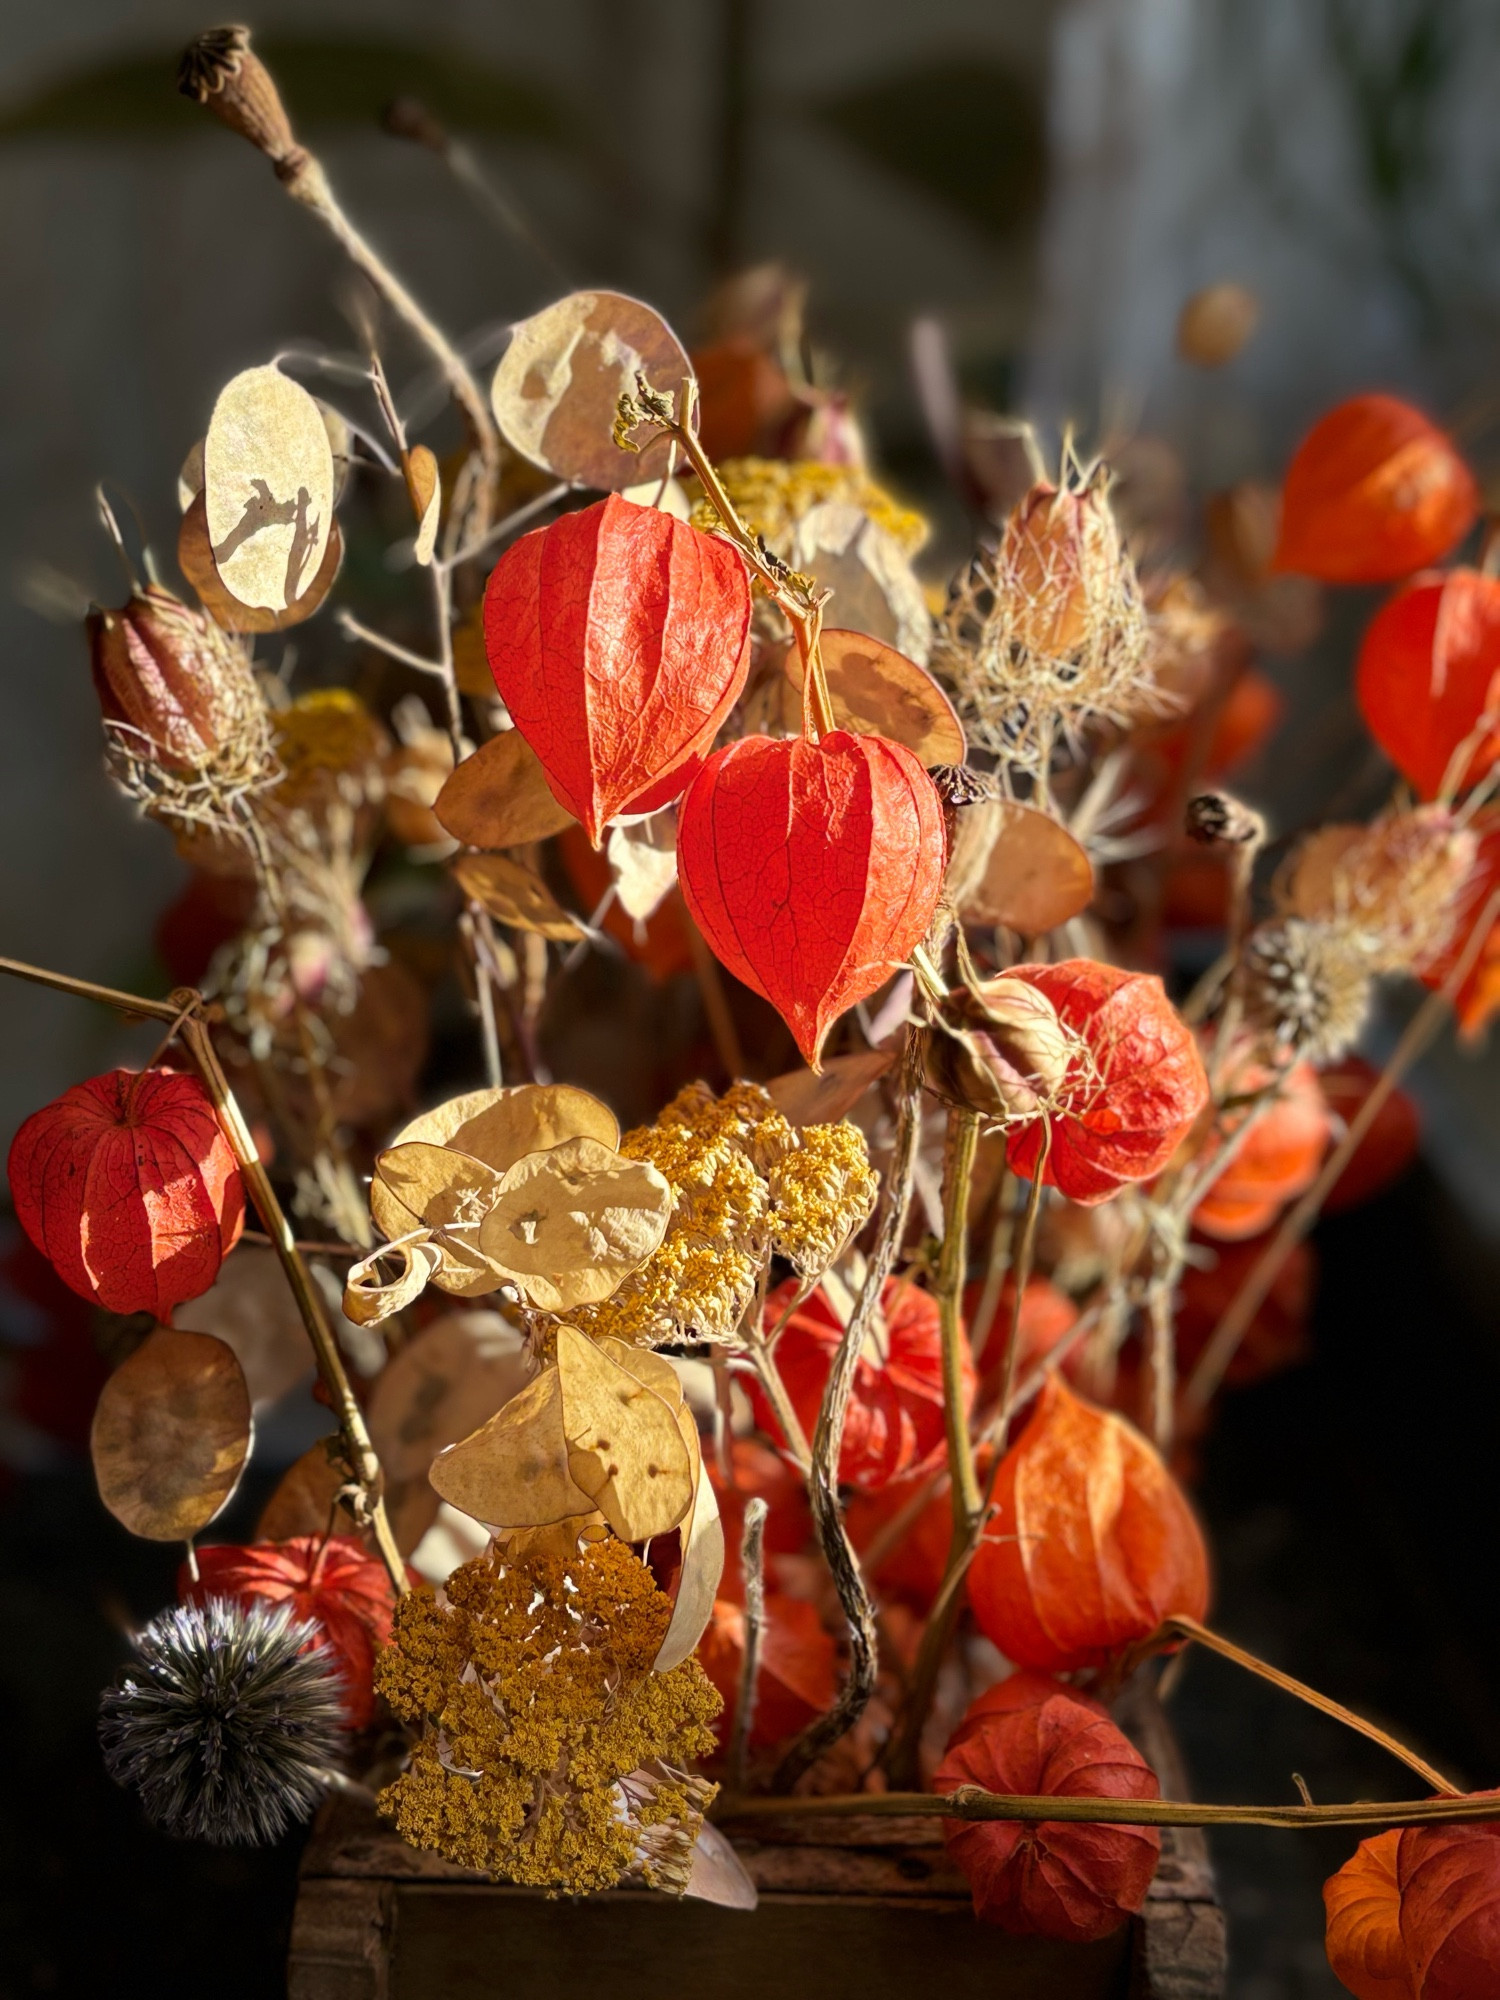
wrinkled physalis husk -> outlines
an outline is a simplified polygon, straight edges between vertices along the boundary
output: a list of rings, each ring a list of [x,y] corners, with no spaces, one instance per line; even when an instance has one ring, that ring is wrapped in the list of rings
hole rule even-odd
[[[931,645],[932,622],[922,589],[898,543],[859,506],[832,501],[811,509],[796,524],[789,560],[796,571],[809,574],[837,599],[840,617],[849,621],[849,627],[883,642],[920,666],[926,665]]]
[[[232,1348],[213,1336],[157,1326],[110,1377],[101,1394],[92,1425],[91,1450],[100,1496],[108,1510],[134,1534],[158,1542],[187,1540],[210,1522],[233,1494],[252,1444],[252,1414],[245,1378]]]
[[[749,737],[712,755],[687,792],[679,812],[678,855],[682,889],[691,914],[713,951],[735,976],[779,1009],[810,1066],[817,1068],[823,1040],[836,1017],[884,983],[925,936],[935,913],[946,859],[943,808],[931,780],[910,750],[880,738],[835,731],[816,742]]]
[[[567,1085],[526,1085],[467,1093],[413,1119],[377,1158],[370,1208],[378,1228],[392,1243],[425,1228],[443,1256],[433,1282],[463,1296],[481,1296],[505,1281],[505,1273],[487,1260],[480,1249],[480,1226],[499,1197],[506,1172],[526,1155],[545,1152],[574,1138],[588,1138],[613,1151],[619,1139],[618,1123],[608,1108],[586,1091]]]
[[[444,1265],[444,1253],[438,1245],[421,1239],[380,1247],[348,1269],[342,1301],[344,1316],[358,1325],[374,1325],[404,1308],[416,1299]],[[388,1279],[381,1275],[381,1265],[395,1265],[396,1274]]]
[[[982,800],[966,809],[956,832],[947,880],[948,894],[965,922],[1007,926],[1024,937],[1037,937],[1066,923],[1088,907],[1094,892],[1093,870],[1084,848],[1065,827],[1042,811],[1010,800]]]
[[[1447,780],[1455,790],[1474,785],[1500,758],[1500,579],[1470,567],[1414,577],[1375,613],[1361,644],[1355,690],[1362,716],[1379,746],[1423,797],[1434,797]]]
[[[231,380],[218,396],[205,438],[203,499],[210,552],[222,585],[240,606],[280,614],[300,600],[317,574],[333,521],[334,473],[329,437],[317,402],[301,385],[273,365],[246,370]]]
[[[556,1313],[609,1298],[625,1275],[636,1269],[660,1246],[672,1207],[671,1187],[652,1166],[625,1159],[594,1139],[578,1137],[548,1151],[529,1154],[508,1170],[479,1231],[480,1254],[540,1309]]]
[[[639,452],[621,451],[612,439],[620,396],[634,393],[639,375],[664,396],[678,397],[691,370],[687,354],[666,322],[651,307],[618,292],[575,292],[516,325],[491,383],[491,406],[504,437],[525,457],[570,484],[612,491],[666,476],[672,469],[672,449],[663,439],[645,443]]]
[[[593,1341],[566,1325],[557,1332],[557,1357],[569,1473],[624,1541],[643,1541],[669,1532],[683,1520],[693,1499],[696,1454],[685,1441],[675,1408],[644,1378],[656,1357],[614,1342],[615,1358]]]
[[[927,1042],[928,1083],[943,1098],[1001,1124],[1036,1117],[1046,1108],[1055,1107],[1070,1067],[1086,1055],[1077,1033],[1064,1026],[1048,996],[1026,980],[1003,974],[974,986],[955,988],[944,1002]]]
[[[507,853],[462,854],[455,862],[452,870],[462,890],[498,921],[507,926],[563,942],[577,940],[586,934],[580,921],[560,905],[538,873]]]
[[[66,1285],[84,1297],[117,1313],[149,1312],[165,1320],[176,1305],[208,1290],[243,1229],[245,1201],[241,1174],[204,1087],[195,1075],[160,1068],[141,1072],[115,1070],[74,1086],[23,1122],[10,1146],[8,1173],[17,1220]]]
[[[1162,705],[1152,678],[1152,635],[1133,564],[1123,545],[1108,498],[1108,469],[1100,464],[1086,472],[1068,465],[1061,487],[1042,481],[1013,509],[994,555],[981,555],[954,585],[933,646],[934,665],[959,690],[961,711],[982,744],[1037,770],[1049,761],[1056,731],[1069,737],[1096,720],[1121,723],[1158,711]]]
[[[641,924],[652,915],[677,882],[675,818],[665,812],[638,824],[616,824],[609,833],[606,851],[613,878],[616,899],[626,915]]]
[[[1016,1823],[946,1820],[943,1829],[948,1852],[970,1881],[976,1915],[1016,1935],[1084,1942],[1109,1936],[1142,1907],[1157,1866],[1162,1836],[1156,1828],[1051,1822],[1029,1827]],[[966,1712],[931,1783],[940,1794],[968,1784],[1007,1793],[1151,1799],[1160,1795],[1156,1775],[1097,1700],[1039,1674],[1021,1671],[979,1697]]]
[[[726,1342],[734,1339],[772,1248],[804,1275],[818,1275],[870,1215],[879,1186],[860,1131],[849,1123],[792,1126],[759,1086],[740,1082],[718,1099],[702,1083],[685,1087],[650,1126],[635,1129],[620,1144],[625,1156],[652,1162],[672,1187],[675,1205],[662,1245],[604,1304],[575,1312],[575,1323],[596,1338],[614,1335],[636,1345],[689,1337]]]
[[[681,1767],[712,1752],[719,1699],[694,1660],[665,1673],[652,1672],[672,1611],[643,1564],[618,1541],[605,1541],[559,1558],[495,1550],[450,1575],[441,1598],[415,1591],[397,1606],[393,1639],[377,1668],[377,1687],[402,1720],[423,1725],[407,1771],[381,1795],[381,1810],[414,1846],[438,1849],[452,1861],[555,1893],[582,1894],[612,1886],[637,1869],[652,1885],[681,1892],[690,1878],[693,1843],[714,1788]]]
[[[1368,826],[1330,824],[1302,840],[1277,878],[1277,905],[1289,917],[1336,928],[1363,957],[1371,973],[1419,970],[1451,942],[1458,905],[1478,854],[1478,835],[1445,807],[1432,805],[1386,812]]]
[[[927,671],[889,645],[862,632],[826,627],[820,635],[820,651],[835,725],[852,733],[879,735],[908,747],[925,767],[962,764],[968,751],[963,729],[952,704]],[[803,683],[800,656],[794,645],[785,655],[783,668],[799,693]],[[800,713],[791,718],[794,729],[800,726]]]
[[[1296,449],[1285,478],[1275,567],[1342,584],[1396,581],[1442,558],[1467,534],[1479,511],[1481,493],[1450,439],[1413,406],[1385,393],[1353,397],[1322,416]]]
[[[417,444],[408,454],[403,470],[417,526],[412,558],[420,567],[430,565],[434,554],[441,513],[442,492],[440,472],[435,455],[427,445]]]
[[[455,768],[434,800],[434,815],[452,836],[471,847],[494,850],[541,841],[574,823],[574,815],[555,798],[537,755],[518,729],[509,729],[489,739]]]
[[[750,658],[751,598],[745,562],[734,548],[660,512],[613,496],[518,539],[496,565],[485,594],[486,650],[497,687],[515,722],[538,756],[554,794],[581,821],[596,847],[606,823],[623,812],[650,810],[676,796],[715,737],[743,688]]]

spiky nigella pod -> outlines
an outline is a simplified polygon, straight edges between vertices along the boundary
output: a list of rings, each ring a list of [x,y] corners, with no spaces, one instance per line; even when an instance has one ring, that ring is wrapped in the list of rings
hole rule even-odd
[[[304,1651],[318,1630],[279,1608],[214,1599],[165,1611],[133,1638],[134,1659],[101,1698],[100,1737],[107,1769],[116,1782],[137,1792],[148,1818],[171,1835],[223,1845],[269,1844],[309,1817],[325,1791],[343,1736],[343,1700],[336,1664],[323,1648]]]

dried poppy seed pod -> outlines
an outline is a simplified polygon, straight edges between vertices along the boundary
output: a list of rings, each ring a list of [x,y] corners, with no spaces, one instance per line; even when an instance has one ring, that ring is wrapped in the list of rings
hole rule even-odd
[[[975,986],[957,989],[944,1004],[941,1021],[928,1038],[928,1081],[939,1096],[991,1118],[1033,1117],[1062,1083],[1077,1047],[1048,998],[1026,982],[1003,974]]]
[[[305,164],[308,156],[296,140],[275,83],[250,46],[250,30],[242,25],[229,25],[204,32],[189,45],[181,58],[178,74],[178,90],[205,107],[263,152],[273,163],[282,179],[292,178]]]
[[[126,606],[114,610],[94,608],[86,622],[92,670],[106,724],[114,726],[130,755],[183,775],[198,773],[212,764],[244,728],[246,716],[260,710],[260,698],[240,651],[212,621],[158,585],[135,590]]]
[[[1245,846],[1263,843],[1266,832],[1265,822],[1260,816],[1227,793],[1208,791],[1190,799],[1185,810],[1185,830],[1189,838],[1205,846],[1222,845]]]

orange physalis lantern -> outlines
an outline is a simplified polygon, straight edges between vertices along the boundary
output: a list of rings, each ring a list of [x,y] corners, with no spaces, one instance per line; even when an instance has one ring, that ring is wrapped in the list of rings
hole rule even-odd
[[[116,1313],[148,1312],[165,1321],[178,1304],[207,1292],[244,1227],[244,1192],[240,1172],[206,1092],[195,1076],[164,1069],[135,1073],[122,1068],[78,1084],[24,1121],[11,1145],[8,1170],[17,1219],[66,1284],[81,1295]]]
[[[1050,965],[1019,965],[1007,976],[1029,982],[1051,1002],[1062,1025],[1078,1038],[1079,1047],[1056,1094],[1058,1109],[1050,1115],[1051,1145],[1041,1169],[1046,1182],[1085,1206],[1107,1199],[1128,1183],[1151,1179],[1164,1167],[1208,1100],[1208,1082],[1194,1038],[1167,998],[1160,979],[1084,958]],[[1007,1158],[1012,1170],[1028,1178],[1035,1174],[1046,1150],[1043,1118],[1019,1126],[1008,1139]]]
[[[1031,1420],[1001,1464],[994,1495],[998,1507],[969,1569],[969,1599],[980,1628],[1014,1663],[1054,1672],[1101,1666],[1132,1644],[1150,1637],[1170,1615],[1202,1618],[1208,1599],[1207,1555],[1200,1529],[1181,1490],[1152,1446],[1124,1419],[1081,1400],[1053,1374],[1043,1387]]]
[[[517,726],[539,758],[552,791],[597,843],[604,824],[623,810],[652,810],[678,796],[745,685],[750,653],[750,589],[744,562],[732,548],[666,513],[613,495],[523,537],[501,558],[490,578],[485,600],[485,646],[494,681]]]
[[[1384,605],[1368,626],[1359,657],[1355,688],[1362,716],[1381,749],[1426,799],[1437,795],[1461,745],[1468,747],[1461,767],[1454,768],[1454,782],[1461,787],[1475,783],[1500,757],[1500,580],[1472,568],[1416,577]]]
[[[1476,481],[1446,435],[1412,406],[1388,394],[1369,394],[1347,400],[1321,418],[1299,445],[1286,474],[1274,570],[1299,572],[1333,584],[1378,583],[1405,577],[1447,555],[1473,526],[1481,503]]]
[[[1330,1130],[1330,1115],[1316,1072],[1306,1063],[1295,1066],[1283,1080],[1273,1101],[1257,1115],[1248,1111],[1241,1116],[1253,1119],[1246,1135],[1193,1213],[1194,1224],[1205,1236],[1224,1241],[1236,1241],[1256,1235],[1269,1226],[1285,1203],[1304,1192],[1315,1178],[1324,1157]],[[1264,1072],[1250,1071],[1235,1078],[1242,1091],[1258,1090],[1268,1079]],[[1197,1162],[1206,1169],[1214,1156],[1206,1148]],[[1224,1137],[1233,1144],[1235,1125],[1232,1120]]]
[[[782,1013],[805,1059],[816,1067],[827,1030],[840,1014],[886,982],[928,932],[947,866],[943,806],[928,774],[911,750],[882,737],[834,730],[817,741],[747,737],[711,755],[681,802],[677,852],[681,886],[690,913],[721,963]]]
[[[836,1693],[836,1646],[809,1602],[767,1589],[755,1705],[749,1736],[751,1747],[769,1747],[792,1738],[832,1704]],[[721,1599],[715,1602],[712,1617],[698,1645],[697,1659],[724,1699],[724,1708],[714,1725],[722,1745],[727,1745],[732,1735],[745,1642],[745,1613],[739,1606]]]
[[[1401,1936],[1397,1855],[1402,1833],[1396,1828],[1361,1842],[1354,1855],[1324,1885],[1326,1920],[1325,1948],[1331,1969],[1358,2000],[1414,2000],[1406,1951]]]
[[[1013,1933],[1081,1942],[1107,1937],[1141,1908],[1158,1863],[1161,1836],[1154,1827],[1053,1822],[1032,1823],[944,1820],[946,1850],[970,1882],[976,1915]],[[1039,1674],[1022,1672],[1010,1676],[971,1704],[932,1780],[935,1792],[952,1792],[966,1783],[1009,1794],[1153,1799],[1160,1795],[1156,1775],[1097,1700]]]

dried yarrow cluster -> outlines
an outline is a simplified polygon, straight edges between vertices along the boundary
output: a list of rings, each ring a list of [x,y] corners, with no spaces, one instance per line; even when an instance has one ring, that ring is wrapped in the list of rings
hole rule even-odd
[[[790,556],[797,525],[814,507],[831,503],[857,507],[875,526],[886,532],[908,558],[919,552],[931,532],[924,517],[901,504],[859,467],[808,460],[783,461],[751,457],[725,460],[717,469],[728,497],[748,527],[784,558]],[[693,525],[708,533],[721,525],[717,512],[709,500],[700,498],[691,516]]]
[[[661,1248],[605,1302],[572,1314],[570,1321],[597,1338],[610,1335],[644,1345],[691,1337],[724,1342],[734,1338],[772,1253],[785,1257],[802,1276],[820,1274],[872,1212],[879,1186],[861,1133],[850,1123],[793,1127],[759,1086],[740,1082],[718,1098],[703,1084],[687,1085],[650,1126],[634,1129],[620,1142],[623,1155],[655,1165],[672,1188],[676,1204]]]
[[[380,1810],[414,1846],[435,1850],[456,1863],[556,1894],[609,1889],[634,1869],[655,1886],[682,1890],[702,1816],[717,1789],[681,1767],[712,1753],[720,1697],[694,1658],[661,1674],[651,1670],[671,1618],[671,1604],[626,1545],[607,1540],[565,1558],[534,1554],[513,1559],[500,1547],[453,1572],[441,1594],[413,1592],[397,1608],[392,1642],[377,1669],[377,1687],[399,1717],[422,1728],[407,1770],[380,1795]]]

